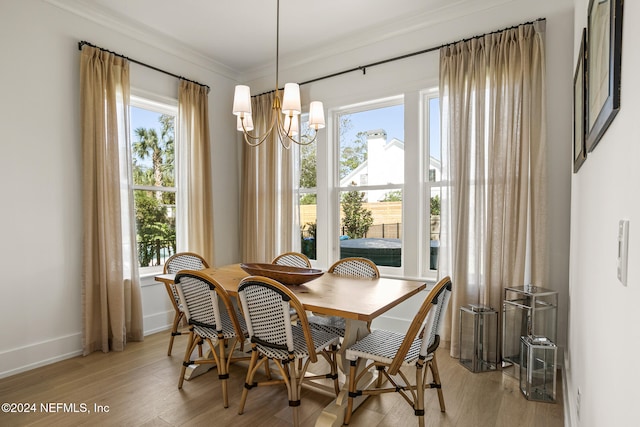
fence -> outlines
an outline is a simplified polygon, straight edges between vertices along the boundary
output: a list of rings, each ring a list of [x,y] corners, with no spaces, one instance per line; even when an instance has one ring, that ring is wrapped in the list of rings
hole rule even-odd
[[[364,238],[379,238],[398,239],[402,239],[402,223],[396,222],[398,223],[384,224],[375,224],[371,225],[367,232],[365,233]],[[341,228],[341,234],[346,236],[346,231],[344,225]]]
[[[163,265],[168,258],[176,252],[176,244],[175,240],[155,240],[153,241],[143,241],[137,242],[139,263],[140,267],[146,267]]]

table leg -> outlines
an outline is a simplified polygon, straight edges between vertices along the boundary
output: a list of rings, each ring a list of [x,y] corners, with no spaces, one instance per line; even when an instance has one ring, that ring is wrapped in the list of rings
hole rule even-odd
[[[186,380],[190,380],[209,371],[217,366],[214,364],[191,364],[186,368],[184,378]],[[201,359],[214,359],[210,351]]]
[[[187,367],[185,371],[184,379],[189,380],[201,375],[207,372],[212,369],[216,368],[216,363],[210,364],[192,364]],[[248,354],[240,350],[240,349],[236,344],[236,347],[231,355],[227,355],[227,357],[231,357],[236,359],[249,358]],[[202,357],[197,359],[214,359],[210,348],[207,353]],[[247,339],[244,344],[244,349],[250,348],[250,343]]]
[[[343,424],[347,408],[348,390],[349,361],[344,357],[344,353],[348,347],[352,345],[359,339],[361,339],[369,333],[366,322],[362,321],[348,319],[346,323],[345,336],[338,354],[338,366],[346,376],[347,379],[336,399],[326,406],[316,421],[315,427],[328,426],[340,427]],[[364,375],[360,382],[361,388],[368,388],[374,385],[377,379],[377,372],[370,372],[366,375]],[[354,399],[354,409],[361,405],[368,396],[360,396]]]

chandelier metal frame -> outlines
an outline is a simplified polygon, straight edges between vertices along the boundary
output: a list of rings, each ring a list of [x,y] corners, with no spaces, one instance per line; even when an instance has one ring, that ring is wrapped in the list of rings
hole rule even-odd
[[[256,147],[262,144],[275,131],[280,142],[285,149],[289,149],[293,143],[300,145],[308,145],[316,141],[318,130],[325,127],[324,114],[322,102],[312,101],[309,108],[309,128],[314,130],[313,138],[303,141],[300,132],[299,122],[301,111],[299,85],[295,83],[286,83],[282,100],[280,99],[279,78],[279,44],[280,22],[280,0],[277,0],[276,39],[276,59],[275,94],[272,106],[271,122],[266,132],[261,135],[252,135],[253,125],[250,94],[250,88],[245,85],[237,85],[235,88],[233,108],[233,114],[237,116],[237,130],[243,132],[245,142],[252,147]]]

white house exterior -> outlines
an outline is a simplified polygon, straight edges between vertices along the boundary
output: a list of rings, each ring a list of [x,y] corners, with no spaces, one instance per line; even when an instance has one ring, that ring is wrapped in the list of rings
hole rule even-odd
[[[367,131],[367,153],[368,159],[341,180],[341,186],[345,187],[354,184],[358,186],[373,185],[382,185],[402,183],[404,179],[404,143],[395,138],[388,142],[386,131],[380,129]],[[368,201],[373,202],[378,201],[383,198],[387,190],[373,190],[368,192]]]
[[[340,183],[340,187],[347,187],[353,184],[357,186],[399,184],[404,183],[404,142],[394,138],[388,142],[386,131],[382,129],[367,131],[367,160],[342,179]],[[441,165],[440,160],[430,157],[429,175],[434,175],[433,180],[438,181],[440,177],[440,169]],[[383,199],[388,190],[369,190],[367,200],[369,202],[375,202]]]

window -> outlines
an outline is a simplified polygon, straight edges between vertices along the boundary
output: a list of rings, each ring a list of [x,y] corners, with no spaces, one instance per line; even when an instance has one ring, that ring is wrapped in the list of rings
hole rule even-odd
[[[428,180],[425,186],[427,190],[429,205],[425,207],[424,212],[428,212],[427,218],[428,222],[429,238],[430,245],[426,262],[429,267],[429,270],[436,271],[438,264],[438,255],[440,244],[440,227],[441,181],[441,159],[440,116],[438,95],[433,93],[424,97],[424,109],[426,116],[424,120],[426,124],[426,164],[428,168]]]
[[[402,95],[349,106],[338,106],[330,109],[326,132],[321,133],[318,142],[301,148],[298,162],[300,222],[302,235],[302,251],[316,261],[320,268],[326,268],[338,259],[349,256],[364,256],[375,261],[383,275],[394,276],[435,278],[437,273],[440,232],[441,162],[439,97],[436,89],[406,92]]]
[[[317,246],[316,236],[317,222],[317,141],[307,143],[313,139],[312,132],[308,125],[308,114],[303,114],[300,121],[301,129],[301,134],[300,141],[305,144],[298,147],[298,164],[296,169],[299,173],[298,197],[299,211],[299,222],[301,230],[301,252],[311,260],[317,260],[316,250]]]
[[[402,97],[339,111],[335,121],[338,125],[338,153],[337,165],[339,202],[336,207],[339,211],[339,228],[336,232],[340,240],[340,258],[359,256],[369,258],[379,266],[402,267],[403,203],[404,163],[404,107]]]
[[[176,197],[175,168],[175,128],[177,112],[177,106],[138,97],[132,96],[130,110],[130,133],[134,201],[136,224],[136,238],[140,268],[164,265],[164,260],[176,252]]]

